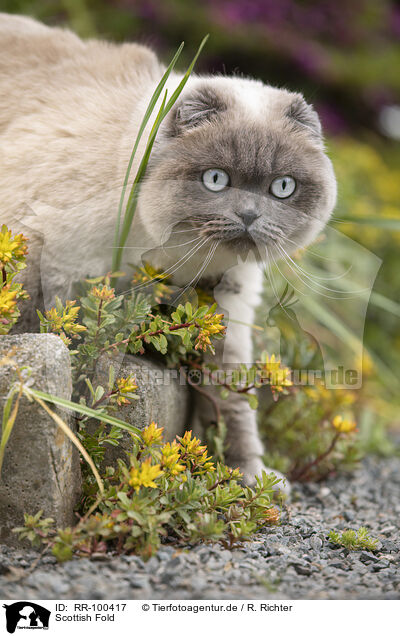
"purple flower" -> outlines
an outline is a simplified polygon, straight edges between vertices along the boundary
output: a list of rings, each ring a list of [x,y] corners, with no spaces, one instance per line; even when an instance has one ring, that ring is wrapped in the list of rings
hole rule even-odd
[[[316,104],[316,109],[319,115],[324,131],[332,135],[337,135],[345,133],[348,129],[348,126],[345,120],[339,112],[331,105],[325,102]]]

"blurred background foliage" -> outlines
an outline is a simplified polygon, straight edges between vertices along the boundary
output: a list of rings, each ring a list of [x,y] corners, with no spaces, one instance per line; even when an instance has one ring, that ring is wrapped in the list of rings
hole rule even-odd
[[[357,416],[366,448],[389,452],[382,432],[386,426],[398,427],[400,360],[400,286],[399,263],[400,231],[400,3],[391,0],[221,0],[26,0],[1,0],[1,10],[35,16],[50,25],[69,25],[83,37],[103,36],[117,41],[134,40],[152,46],[166,63],[182,40],[187,43],[181,60],[182,68],[189,61],[205,33],[210,33],[210,38],[197,66],[199,72],[243,74],[256,77],[278,86],[301,91],[317,108],[326,132],[328,150],[334,164],[339,184],[338,204],[331,225],[367,248],[382,260],[367,313],[364,340],[369,354],[364,357],[364,380],[362,389],[356,392]],[[338,243],[337,255],[340,260],[342,247]],[[301,267],[307,268],[307,256]]]

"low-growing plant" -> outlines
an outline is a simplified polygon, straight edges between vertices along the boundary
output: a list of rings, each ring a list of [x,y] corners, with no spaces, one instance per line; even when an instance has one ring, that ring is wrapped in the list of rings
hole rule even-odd
[[[270,466],[287,474],[289,479],[295,481],[318,481],[340,470],[352,470],[362,456],[358,441],[357,428],[353,411],[356,395],[351,390],[328,390],[320,383],[310,387],[294,387],[289,394],[276,403],[269,399],[260,399],[259,426],[266,443],[265,463]]]
[[[334,544],[345,548],[349,550],[363,550],[374,551],[378,549],[378,540],[370,537],[367,528],[361,527],[356,531],[350,529],[346,530],[341,533],[331,530],[328,536],[329,541]]]
[[[82,556],[111,549],[117,552],[134,552],[148,559],[157,549],[162,539],[178,544],[205,541],[219,541],[229,547],[248,538],[261,525],[279,522],[279,513],[272,503],[272,493],[279,480],[272,474],[258,479],[254,490],[238,484],[241,473],[211,459],[205,446],[189,432],[171,443],[162,443],[162,430],[153,423],[142,432],[113,416],[113,412],[136,399],[137,380],[132,376],[116,378],[114,366],[110,365],[107,386],[93,386],[92,375],[95,365],[101,355],[113,356],[121,350],[141,354],[148,348],[169,357],[171,363],[185,356],[201,362],[201,352],[214,350],[213,340],[224,336],[223,315],[215,313],[216,306],[201,305],[196,308],[190,303],[168,309],[162,304],[152,309],[152,302],[170,294],[162,273],[152,277],[147,293],[116,296],[108,276],[86,281],[86,292],[78,302],[57,300],[54,308],[38,314],[42,332],[57,334],[70,349],[74,379],[74,402],[47,394],[31,386],[29,367],[19,368],[11,351],[0,360],[0,364],[13,367],[16,375],[5,401],[0,444],[0,472],[6,446],[15,422],[22,397],[36,401],[78,448],[90,469],[85,469],[83,494],[79,508],[80,522],[73,528],[55,528],[52,518],[43,519],[41,510],[34,515],[25,514],[25,525],[15,530],[20,537],[31,541],[34,547],[44,544],[51,547],[58,559],[64,560],[77,553]],[[122,430],[129,431],[132,439],[132,450],[125,462],[119,460],[117,469],[110,467],[101,470],[106,444],[117,445]],[[74,411],[80,426],[76,436],[58,414],[50,408],[50,404]],[[216,454],[223,458],[224,424],[217,421]],[[97,429],[89,433],[85,423],[94,419],[100,421]],[[148,275],[148,269],[139,268],[135,273],[136,279]],[[235,383],[230,390],[241,390]],[[244,393],[252,387],[248,381]],[[269,369],[266,380],[273,378]]]
[[[17,303],[29,298],[21,283],[15,282],[16,276],[26,267],[27,239],[23,234],[16,234],[13,236],[12,232],[3,224],[0,229],[0,335],[6,335],[16,323],[20,315],[20,311]]]
[[[279,480],[272,474],[258,478],[254,488],[243,487],[238,481],[240,473],[220,463],[215,464],[208,455],[207,448],[189,431],[171,443],[163,443],[163,429],[152,423],[133,439],[133,447],[126,461],[118,460],[118,468],[107,467],[104,479],[104,495],[98,503],[97,512],[92,512],[96,495],[86,498],[85,508],[89,510],[74,528],[55,529],[53,519],[43,519],[40,511],[36,516],[25,515],[25,525],[13,530],[23,539],[27,539],[36,547],[43,544],[51,548],[54,555],[60,560],[70,559],[73,555],[88,556],[110,550],[117,554],[136,553],[148,560],[157,550],[162,540],[177,546],[217,540],[229,549],[237,543],[248,539],[261,526],[279,523],[279,513],[272,503],[273,487]]]

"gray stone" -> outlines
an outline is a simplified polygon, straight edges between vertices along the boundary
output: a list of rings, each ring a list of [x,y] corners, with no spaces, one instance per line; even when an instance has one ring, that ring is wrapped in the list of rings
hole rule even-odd
[[[190,405],[190,397],[188,388],[180,378],[179,372],[167,368],[161,364],[152,360],[138,356],[119,354],[111,357],[104,355],[97,363],[93,385],[107,386],[110,365],[114,366],[116,377],[126,377],[133,374],[136,378],[138,388],[135,394],[140,398],[121,408],[115,415],[128,423],[142,430],[153,421],[164,428],[164,441],[172,441],[176,435],[184,434]],[[129,433],[125,432],[117,447],[107,445],[105,456],[105,465],[115,465],[118,458],[126,458],[125,452],[131,449],[132,441]]]
[[[0,560],[0,575],[8,574],[10,567],[9,561],[2,558]]]
[[[147,582],[147,577],[138,575],[136,574],[132,574],[134,575],[129,576],[128,580],[130,584],[131,587],[136,588],[143,588],[147,585],[148,581]]]
[[[378,557],[371,553],[367,551],[362,551],[360,554],[360,561],[366,564],[373,563],[379,563],[380,559]]]
[[[315,535],[310,538],[310,547],[317,552],[320,551],[323,545],[323,542],[321,538]]]
[[[308,576],[312,573],[312,567],[306,562],[293,562],[289,565],[293,566],[296,572],[301,575]]]
[[[382,559],[378,562],[373,564],[372,567],[372,571],[377,572],[384,569],[389,567],[390,563],[386,559]]]
[[[35,514],[42,509],[44,517],[52,517],[61,528],[72,524],[74,520],[73,509],[79,496],[81,480],[78,451],[50,416],[34,401],[30,402],[24,395],[20,402],[17,417],[6,448],[0,484],[0,542],[12,545],[21,545],[16,535],[11,533],[12,528],[23,524],[23,513]],[[19,367],[28,366],[31,370],[31,375],[23,371],[29,385],[37,389],[70,400],[72,391],[69,352],[58,336],[47,334],[25,334],[0,337],[0,358],[10,354]],[[3,410],[8,391],[16,376],[12,366],[7,364],[0,366],[0,414]],[[55,410],[69,426],[73,428],[70,412],[59,409]]]

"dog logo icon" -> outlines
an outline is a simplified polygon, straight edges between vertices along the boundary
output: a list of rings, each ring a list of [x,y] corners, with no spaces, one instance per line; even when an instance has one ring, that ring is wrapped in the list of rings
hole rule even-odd
[[[5,604],[3,606],[6,612],[6,627],[8,633],[13,634],[16,629],[48,629],[49,620],[51,612],[43,607],[30,601],[20,601],[9,605]]]

